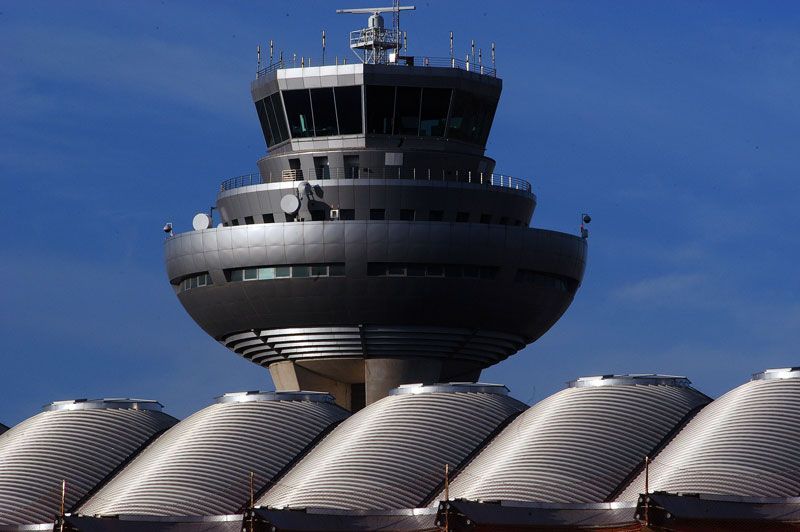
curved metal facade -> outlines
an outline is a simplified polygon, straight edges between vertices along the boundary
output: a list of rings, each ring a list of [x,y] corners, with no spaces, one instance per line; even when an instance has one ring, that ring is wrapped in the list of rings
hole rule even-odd
[[[9,525],[46,523],[59,513],[62,479],[67,481],[66,506],[68,510],[136,452],[155,435],[177,423],[176,419],[159,411],[161,406],[149,401],[131,401],[108,400],[104,401],[67,401],[54,403],[46,407],[44,411],[20,423],[0,436],[0,524]]]
[[[653,461],[649,469],[649,491],[683,492],[754,497],[796,497],[800,490],[800,369],[772,370],[756,375],[753,380],[732,390],[714,401],[694,417]],[[633,500],[645,491],[643,472],[620,496],[619,500]]]
[[[595,503],[605,501],[625,479],[691,411],[709,402],[709,398],[690,387],[685,379],[655,376],[611,376],[579,379],[568,388],[537,403],[518,417],[484,448],[478,456],[450,483],[450,499],[528,501],[570,503]]]
[[[257,502],[257,506],[367,510],[411,508],[424,504],[436,491],[443,481],[445,464],[455,467],[462,462],[510,417],[524,409],[524,404],[507,396],[505,387],[496,386],[463,385],[454,387],[421,386],[401,387],[393,394],[370,405],[341,423]]]
[[[254,486],[256,491],[265,486],[329,427],[347,417],[348,413],[334,403],[331,396],[315,392],[285,393],[249,393],[222,395],[217,403],[203,409],[179,423],[156,440],[79,509],[80,514],[101,516],[123,514],[170,516],[218,515],[235,513],[248,504],[250,473],[254,473]]]

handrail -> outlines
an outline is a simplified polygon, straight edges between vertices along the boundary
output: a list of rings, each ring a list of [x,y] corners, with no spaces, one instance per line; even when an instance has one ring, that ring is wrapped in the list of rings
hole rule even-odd
[[[407,66],[430,67],[447,67],[493,77],[497,75],[496,68],[471,60],[470,61],[468,55],[466,60],[450,57],[406,56],[400,56],[401,62],[394,62],[380,63],[390,66],[403,67]],[[257,71],[256,78],[258,79],[270,73],[281,69],[326,66],[332,66],[329,57],[327,65],[323,60],[308,57],[294,57],[290,60],[283,59],[269,65]],[[340,64],[337,57],[332,64],[336,65]],[[352,64],[362,64],[360,63],[348,63]],[[342,65],[347,64],[343,61]]]
[[[437,169],[394,166],[370,167],[338,167],[322,166],[304,174],[300,171],[283,171],[263,177],[259,174],[248,174],[234,177],[222,182],[220,186],[220,192],[251,185],[290,181],[342,179],[405,179],[427,181],[438,181],[467,183],[513,189],[531,193],[533,188],[530,182],[522,178],[496,173],[477,172],[472,170]]]

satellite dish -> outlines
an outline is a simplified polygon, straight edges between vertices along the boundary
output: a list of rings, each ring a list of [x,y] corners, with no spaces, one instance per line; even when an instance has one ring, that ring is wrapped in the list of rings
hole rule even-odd
[[[212,218],[206,213],[199,213],[194,216],[192,223],[194,230],[198,231],[211,228],[213,223]]]
[[[291,194],[286,194],[281,200],[280,205],[282,210],[287,214],[293,215],[299,210],[300,206],[300,201],[295,195]]]

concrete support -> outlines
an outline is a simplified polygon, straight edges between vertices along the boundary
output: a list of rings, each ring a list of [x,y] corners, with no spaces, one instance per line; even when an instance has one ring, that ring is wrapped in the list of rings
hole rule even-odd
[[[345,383],[331,379],[300,366],[290,361],[284,361],[269,365],[271,376],[277,391],[323,391],[332,394],[339,405],[351,411],[351,384]]]
[[[412,358],[370,358],[365,360],[365,378],[366,404],[370,404],[388,395],[389,390],[402,384],[419,383],[438,383],[442,365],[441,361],[436,359]]]

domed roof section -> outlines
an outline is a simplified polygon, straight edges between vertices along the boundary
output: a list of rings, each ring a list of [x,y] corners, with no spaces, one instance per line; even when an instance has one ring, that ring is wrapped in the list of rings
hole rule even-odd
[[[529,501],[569,503],[604,502],[636,468],[689,413],[709,402],[709,398],[690,387],[687,378],[656,375],[608,375],[576,379],[569,387],[535,404],[510,424],[450,483],[450,499]]]
[[[402,386],[388,396],[364,408],[339,425],[257,502],[257,506],[367,510],[410,508],[420,506],[437,493],[443,481],[445,463],[453,468],[461,463],[508,419],[523,410],[525,405],[507,395],[507,390],[504,386],[477,384],[424,385]]]
[[[135,454],[155,435],[176,423],[177,419],[161,412],[161,405],[155,401],[128,399],[56,401],[45,406],[44,411],[20,423],[0,436],[0,525],[35,524],[49,522],[59,513],[62,480],[66,480],[66,510],[70,509],[118,467]]]
[[[256,491],[266,485],[299,455],[322,433],[332,425],[347,417],[348,413],[336,405],[331,395],[315,392],[240,392],[221,395],[215,403],[193,414],[162,435],[79,509],[85,515],[109,515],[126,514],[171,516],[233,514],[248,503],[250,472],[254,473],[254,487]]]
[[[749,497],[796,497],[800,491],[800,452],[800,368],[769,369],[754,375],[751,381],[730,391],[714,401],[697,414],[655,458],[649,469],[649,491],[684,492]],[[645,491],[643,473],[620,495],[619,500],[632,500]]]

